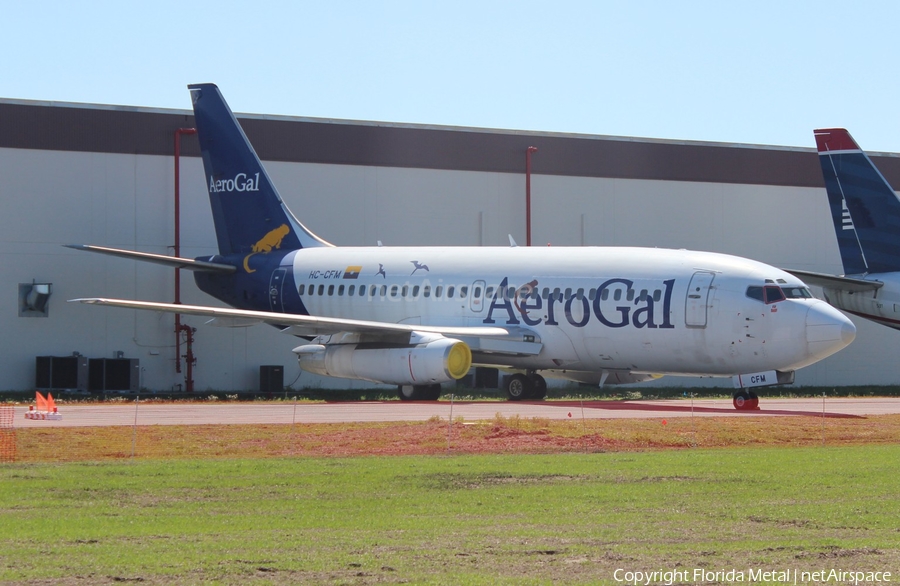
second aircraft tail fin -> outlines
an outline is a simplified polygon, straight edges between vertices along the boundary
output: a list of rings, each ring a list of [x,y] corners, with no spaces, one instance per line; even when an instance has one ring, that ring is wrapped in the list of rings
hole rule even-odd
[[[826,189],[845,274],[849,275],[900,271],[900,201],[887,181],[868,156],[864,153],[845,129],[822,129],[814,131]]]

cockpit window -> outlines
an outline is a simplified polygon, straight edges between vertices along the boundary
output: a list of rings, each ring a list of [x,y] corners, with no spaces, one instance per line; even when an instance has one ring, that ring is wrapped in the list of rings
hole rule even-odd
[[[776,285],[766,285],[762,287],[758,286],[748,286],[746,293],[746,297],[770,304],[790,299],[813,298],[807,287],[792,286],[783,288]]]
[[[784,293],[786,298],[791,299],[804,298],[811,298],[813,297],[811,293],[808,288],[799,286],[783,286],[782,289]]]
[[[768,285],[764,287],[764,299],[766,304],[769,304],[785,300],[785,295],[781,288],[777,286]]]

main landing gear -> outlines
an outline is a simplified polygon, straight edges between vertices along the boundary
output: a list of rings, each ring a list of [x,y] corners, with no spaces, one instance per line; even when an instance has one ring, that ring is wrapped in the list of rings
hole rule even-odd
[[[516,373],[508,377],[505,389],[508,397],[510,401],[531,400],[542,400],[546,397],[547,389],[546,379],[532,371],[525,374]]]
[[[734,408],[738,410],[759,410],[758,404],[759,402],[758,396],[754,392],[750,391],[740,390],[734,394],[733,403]]]
[[[399,398],[403,401],[437,401],[441,393],[441,384],[433,384],[431,385],[399,385],[398,390]]]

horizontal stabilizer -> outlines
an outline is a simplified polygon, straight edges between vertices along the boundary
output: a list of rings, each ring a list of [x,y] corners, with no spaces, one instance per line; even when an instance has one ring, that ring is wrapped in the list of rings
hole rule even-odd
[[[871,291],[883,287],[884,283],[880,281],[873,281],[850,277],[838,276],[812,272],[789,269],[782,269],[787,272],[796,276],[805,282],[805,283],[831,289],[838,289],[846,291],[855,292]]]
[[[63,245],[73,249],[99,253],[169,266],[175,268],[206,272],[231,273],[236,272],[236,267],[226,264],[175,257],[164,255],[89,245],[74,245]]]

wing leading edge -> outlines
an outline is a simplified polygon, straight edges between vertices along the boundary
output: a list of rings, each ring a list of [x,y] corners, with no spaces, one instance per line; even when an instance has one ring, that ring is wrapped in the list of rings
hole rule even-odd
[[[884,283],[880,281],[868,280],[856,278],[790,269],[782,269],[787,272],[796,276],[806,283],[826,288],[835,289],[839,289],[852,292],[859,292],[876,290],[883,287]]]
[[[190,305],[103,298],[81,298],[70,300],[71,302],[165,312],[186,315],[204,316],[218,319],[235,320],[253,320],[259,323],[266,323],[278,326],[294,335],[303,336],[313,336],[343,333],[353,333],[386,336],[411,334],[416,332],[437,334],[454,337],[495,338],[502,338],[521,333],[500,327],[433,326],[389,323],[361,320],[246,310],[232,308]],[[523,339],[523,342],[535,343],[540,347],[540,342]],[[249,325],[246,321],[241,325]]]

